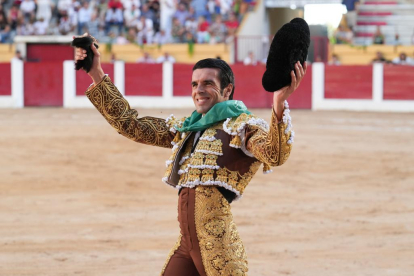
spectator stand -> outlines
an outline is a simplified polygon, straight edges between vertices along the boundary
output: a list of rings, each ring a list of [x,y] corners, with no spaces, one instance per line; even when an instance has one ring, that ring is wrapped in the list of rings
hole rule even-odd
[[[391,61],[397,57],[398,57],[400,53],[405,53],[409,58],[414,58],[414,46],[392,45],[372,45],[368,46],[348,45],[330,45],[330,54],[336,54],[339,58],[342,65],[364,65],[371,64],[373,60],[376,56],[378,52],[382,53],[386,60]]]
[[[353,43],[357,45],[370,45],[374,43],[374,36],[378,28],[384,36],[384,44],[391,45],[408,45],[412,44],[412,37],[414,29],[414,2],[407,0],[368,0],[366,1],[361,1],[359,5],[356,6],[356,24],[353,28],[354,34],[354,38]]]

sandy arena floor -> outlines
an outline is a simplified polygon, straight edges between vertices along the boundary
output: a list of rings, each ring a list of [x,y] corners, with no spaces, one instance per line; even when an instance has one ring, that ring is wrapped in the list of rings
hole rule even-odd
[[[170,155],[170,150],[137,144],[116,133],[95,109],[26,108],[19,110],[0,110],[0,276],[46,275],[147,276],[159,275],[165,260],[178,235],[177,208],[177,192],[160,181],[165,169],[164,162]],[[322,276],[380,276],[385,275],[414,276],[414,114],[402,114],[330,112],[316,112],[293,110],[292,114],[296,138],[292,154],[288,162],[269,175],[257,174],[247,189],[242,200],[232,204],[235,221],[246,247],[249,259],[249,276],[274,275]],[[166,117],[171,113],[187,115],[191,110],[140,110],[141,115]],[[269,119],[270,110],[255,110],[256,114]]]

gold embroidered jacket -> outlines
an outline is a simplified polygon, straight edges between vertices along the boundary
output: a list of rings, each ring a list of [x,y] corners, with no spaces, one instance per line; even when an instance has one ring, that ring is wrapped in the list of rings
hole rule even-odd
[[[235,193],[237,198],[241,197],[246,187],[262,163],[264,164],[263,170],[266,174],[271,171],[269,166],[278,166],[283,164],[289,157],[294,136],[287,102],[285,102],[285,109],[283,115],[283,121],[279,123],[273,110],[270,127],[264,120],[252,115],[243,114],[238,117],[228,119],[205,130],[193,152],[194,132],[179,133],[176,128],[180,127],[185,119],[177,119],[172,115],[165,120],[160,118],[148,117],[138,118],[138,112],[131,108],[107,75],[95,86],[87,90],[86,95],[92,103],[110,124],[121,134],[134,141],[150,145],[171,148],[173,152],[170,158],[166,162],[167,169],[163,181],[169,185],[177,188],[186,187],[194,187],[198,185],[215,185],[223,187]]]

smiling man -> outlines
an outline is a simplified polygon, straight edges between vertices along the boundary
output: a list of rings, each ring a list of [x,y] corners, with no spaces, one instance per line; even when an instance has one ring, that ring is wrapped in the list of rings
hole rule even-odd
[[[292,84],[274,93],[273,105],[270,125],[265,121],[251,114],[241,101],[232,100],[235,89],[234,75],[228,64],[220,59],[206,59],[198,61],[193,68],[191,84],[195,110],[189,117],[178,119],[172,115],[166,119],[150,117],[138,118],[138,112],[130,107],[108,76],[104,74],[100,64],[100,55],[97,49],[91,45],[94,56],[92,69],[88,72],[94,83],[86,92],[87,97],[110,124],[122,135],[137,142],[172,149],[172,155],[166,162],[166,172],[162,181],[178,190],[178,219],[180,227],[180,234],[176,243],[169,255],[160,275],[167,276],[186,276],[247,275],[248,268],[246,253],[232,217],[230,203],[242,197],[244,190],[254,175],[263,163],[263,173],[271,172],[270,167],[282,165],[288,158],[291,150],[294,134],[286,100],[299,84],[306,72],[306,63],[303,69],[299,62],[291,73]],[[86,59],[86,50],[77,47],[75,61]]]

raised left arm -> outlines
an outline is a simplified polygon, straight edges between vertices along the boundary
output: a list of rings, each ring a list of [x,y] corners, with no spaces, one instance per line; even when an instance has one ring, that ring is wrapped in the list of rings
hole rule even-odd
[[[273,101],[273,109],[279,122],[282,120],[283,113],[284,109],[284,104],[285,102],[288,98],[299,86],[299,85],[307,71],[307,63],[305,62],[303,68],[300,62],[298,61],[295,65],[295,73],[292,69],[291,74],[291,85],[284,87],[283,88],[279,90],[274,92]]]
[[[247,130],[246,135],[246,149],[253,154],[255,158],[269,166],[279,166],[286,162],[290,154],[294,137],[294,132],[292,128],[290,113],[289,107],[286,100],[298,87],[305,74],[306,74],[307,66],[306,61],[303,68],[299,61],[295,65],[295,69],[296,75],[292,70],[291,74],[292,80],[290,85],[274,92],[272,114],[271,122],[269,132],[259,128]]]

